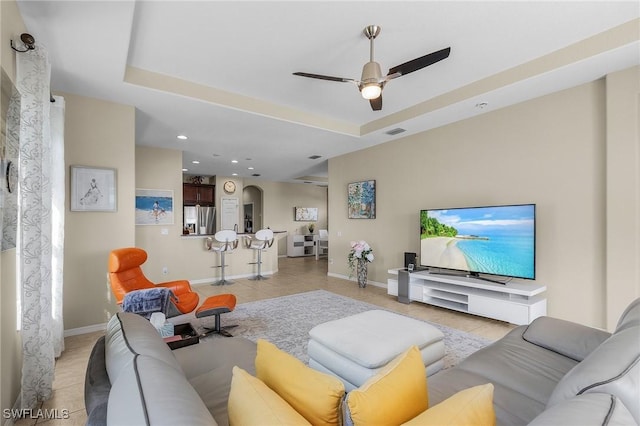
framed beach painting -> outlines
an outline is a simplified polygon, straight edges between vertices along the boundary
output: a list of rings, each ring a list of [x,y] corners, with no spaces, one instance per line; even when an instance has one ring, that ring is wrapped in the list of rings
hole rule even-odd
[[[78,211],[115,212],[117,208],[116,202],[117,198],[116,189],[116,169],[81,166],[71,166],[70,189],[70,207],[71,211]]]
[[[150,189],[136,189],[135,198],[135,225],[170,225],[174,224],[174,199],[172,190]]]
[[[376,194],[375,189],[375,180],[367,180],[348,184],[348,219],[375,219],[376,216],[375,207]]]

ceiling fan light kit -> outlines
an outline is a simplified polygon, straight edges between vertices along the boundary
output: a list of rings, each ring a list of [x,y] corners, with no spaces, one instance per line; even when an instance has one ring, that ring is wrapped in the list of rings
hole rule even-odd
[[[375,25],[370,25],[364,28],[363,33],[370,41],[370,61],[364,64],[360,81],[354,79],[301,72],[294,72],[293,75],[329,81],[340,82],[350,82],[356,84],[363,98],[369,100],[372,110],[377,111],[382,110],[382,90],[387,82],[391,80],[421,69],[447,58],[450,53],[450,47],[425,55],[389,69],[387,75],[383,78],[380,66],[374,59],[374,40],[380,33],[382,27]]]
[[[378,98],[381,94],[382,89],[378,83],[365,83],[361,89],[361,93],[364,99],[370,100],[373,99]]]

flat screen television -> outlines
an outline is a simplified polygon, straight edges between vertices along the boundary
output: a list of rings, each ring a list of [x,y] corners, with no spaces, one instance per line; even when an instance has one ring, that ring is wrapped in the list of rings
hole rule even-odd
[[[514,278],[535,279],[536,221],[534,204],[523,205],[513,205],[421,210],[420,217],[420,265],[436,273],[456,273],[479,278],[483,278],[480,274]],[[484,278],[490,281],[505,283],[502,281]]]

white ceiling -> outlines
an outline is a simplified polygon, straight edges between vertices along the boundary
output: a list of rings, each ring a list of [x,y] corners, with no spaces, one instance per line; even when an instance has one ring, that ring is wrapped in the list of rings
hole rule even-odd
[[[136,106],[136,144],[183,150],[184,166],[193,174],[247,177],[256,172],[265,180],[321,182],[327,175],[327,159],[596,79],[614,71],[640,64],[640,7],[637,1],[576,2],[472,1],[277,2],[219,1],[17,1],[28,31],[48,49],[52,66],[52,89]],[[294,76],[292,72],[299,71],[359,79],[363,64],[368,61],[369,45],[361,30],[370,23],[383,27],[375,43],[375,58],[385,73],[391,67],[450,45],[450,58],[387,83],[383,93],[383,110],[374,113],[353,84],[322,81]],[[389,136],[385,132],[400,126],[408,131],[397,136]],[[178,133],[190,137],[186,142],[176,139]],[[479,102],[489,102],[486,108],[475,107]]]

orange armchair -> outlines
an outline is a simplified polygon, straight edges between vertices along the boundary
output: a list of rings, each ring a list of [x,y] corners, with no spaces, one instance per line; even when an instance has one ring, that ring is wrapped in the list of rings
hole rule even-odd
[[[192,312],[198,304],[199,300],[199,295],[191,289],[190,283],[186,280],[180,280],[155,284],[148,280],[144,275],[140,266],[147,260],[147,253],[143,250],[139,248],[122,248],[111,251],[109,256],[108,267],[111,288],[116,298],[117,304],[122,304],[125,295],[129,292],[136,290],[159,287],[169,288],[176,297],[172,301],[179,313],[184,314]]]

